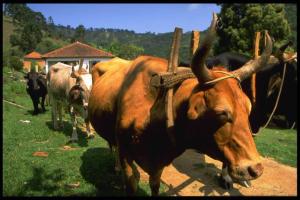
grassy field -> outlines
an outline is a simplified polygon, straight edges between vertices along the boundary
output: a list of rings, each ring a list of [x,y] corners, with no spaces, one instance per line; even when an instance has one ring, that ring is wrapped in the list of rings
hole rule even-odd
[[[26,107],[25,110],[3,102],[3,190],[4,196],[125,196],[122,184],[122,178],[121,174],[115,174],[114,169],[114,158],[111,153],[106,142],[97,135],[93,140],[87,140],[84,135],[79,132],[79,142],[70,144],[68,142],[72,132],[72,128],[69,122],[64,122],[64,131],[54,131],[50,122],[51,116],[49,107],[46,107],[47,112],[36,116],[32,116],[33,107],[30,98],[26,93],[25,82],[15,81],[9,77],[12,74],[5,67],[3,81],[3,98],[10,101]],[[149,196],[151,192],[147,182],[140,182],[138,191],[138,195],[143,196]],[[37,157],[32,155],[37,151],[48,152],[48,157]],[[74,149],[66,150],[63,147],[67,145]],[[163,191],[167,189],[163,184],[160,190]],[[24,123],[20,120],[29,120],[31,123]],[[65,120],[69,120],[69,116],[65,114]],[[17,73],[17,76],[22,77],[22,74]],[[79,187],[75,187],[79,183]]]
[[[260,131],[258,136],[255,137],[255,140],[258,151],[260,152],[262,156],[267,157],[271,157],[278,161],[279,162],[290,166],[297,167],[297,132],[296,130],[286,129],[281,130],[279,129],[268,129],[268,128]]]
[[[25,110],[3,102],[3,196],[121,196],[125,195],[122,184],[122,176],[113,171],[114,159],[108,148],[107,143],[97,135],[93,140],[87,140],[84,135],[79,132],[79,139],[78,143],[69,144],[68,142],[72,132],[72,128],[69,122],[65,122],[65,126],[63,131],[54,131],[52,128],[49,107],[46,107],[47,112],[36,116],[31,115],[33,107],[30,99],[25,90],[25,83],[11,78],[10,70],[4,67],[3,82],[3,98],[26,107]],[[280,162],[296,167],[296,154],[297,150],[296,137],[296,131],[278,130],[264,129],[262,134],[258,135],[255,139],[260,153],[265,156],[272,157]],[[150,195],[150,188],[146,182],[140,182],[138,191],[138,195],[142,196],[146,196]],[[37,151],[48,152],[48,157],[37,157],[32,155]],[[162,184],[160,190],[165,192],[167,187]],[[68,150],[62,147],[67,145],[73,148]],[[20,120],[29,120],[31,123],[24,123]],[[19,78],[24,74],[16,73]],[[65,114],[65,119],[68,120],[69,116]]]

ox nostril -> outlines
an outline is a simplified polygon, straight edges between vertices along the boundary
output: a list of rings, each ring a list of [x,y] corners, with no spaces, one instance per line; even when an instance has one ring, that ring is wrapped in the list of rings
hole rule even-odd
[[[253,177],[253,178],[257,178],[258,177],[262,174],[263,170],[263,167],[261,163],[251,166],[249,166],[248,169],[249,175]]]

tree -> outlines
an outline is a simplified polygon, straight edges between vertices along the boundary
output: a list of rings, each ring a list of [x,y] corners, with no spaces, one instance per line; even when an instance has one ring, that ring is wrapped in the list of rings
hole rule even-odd
[[[248,55],[248,56],[252,55],[253,45],[254,36],[257,31],[263,32],[264,30],[268,30],[269,35],[275,39],[275,47],[281,45],[283,40],[287,40],[290,34],[290,28],[288,23],[285,17],[285,12],[282,4],[221,4],[221,11],[219,15],[223,24],[223,28],[218,29],[219,43],[214,46],[215,53],[219,53],[223,52],[228,51],[236,52]]]
[[[36,47],[36,51],[37,51],[43,54],[59,48],[63,46],[62,45],[54,41],[54,40],[50,38],[46,38],[42,40]]]
[[[51,16],[49,18],[48,16],[47,24],[47,28],[48,34],[50,37],[54,37],[55,35],[55,25],[53,20]]]
[[[30,9],[25,5],[27,4],[20,4],[15,3],[11,4],[5,4],[4,7],[4,13],[13,18],[13,23],[18,23],[22,24],[25,21],[29,19],[24,17],[25,16],[30,12]]]
[[[289,24],[290,24],[291,31],[291,35],[289,39],[294,42],[292,43],[294,44],[293,46],[296,51],[297,49],[297,4],[285,4],[285,15],[287,19]]]
[[[117,42],[112,42],[108,48],[107,47],[107,51],[108,51],[117,56],[126,59],[133,59],[135,58],[144,52],[144,49],[135,45],[129,44],[124,44]]]
[[[75,30],[75,33],[72,39],[72,42],[78,41],[83,42],[85,42],[84,38],[85,36],[85,27],[83,25],[79,25]]]
[[[39,42],[41,41],[42,37],[42,33],[40,29],[34,24],[33,23],[29,23],[27,24],[26,24],[20,37],[20,41],[19,45],[21,49],[22,50],[26,53],[28,53],[34,50]]]

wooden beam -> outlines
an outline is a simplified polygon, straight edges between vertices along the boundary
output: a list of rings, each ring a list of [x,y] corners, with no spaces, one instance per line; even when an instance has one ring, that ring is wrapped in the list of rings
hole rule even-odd
[[[168,72],[171,72],[176,73],[178,64],[179,53],[180,41],[181,43],[182,29],[180,28],[176,27],[174,32],[169,59],[168,64]],[[174,125],[173,106],[173,88],[171,88],[167,90],[167,92],[165,101],[166,119],[167,131],[170,138],[173,144],[174,146],[175,144],[175,140],[173,136],[172,130]]]
[[[254,104],[256,103],[256,73],[254,73],[251,77],[251,87],[252,97],[251,101],[253,105]],[[254,59],[257,59],[259,55],[259,46],[260,36],[260,32],[256,32],[255,34],[254,45]]]

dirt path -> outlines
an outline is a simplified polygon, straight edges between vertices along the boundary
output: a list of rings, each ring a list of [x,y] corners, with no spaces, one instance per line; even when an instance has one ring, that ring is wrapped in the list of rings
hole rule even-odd
[[[218,186],[218,181],[217,174],[220,175],[222,163],[207,156],[205,156],[205,162],[201,161],[201,154],[195,152],[191,150],[189,150],[175,160],[173,163],[164,169],[162,176],[162,182],[169,186],[168,195],[173,196],[224,196],[222,195],[231,196],[297,196],[297,168],[295,168],[280,164],[273,160],[268,158],[263,158],[264,171],[263,175],[256,180],[251,181],[251,187],[247,188],[237,183],[234,183],[234,189],[227,191]],[[148,175],[140,169],[141,180],[148,182]]]

